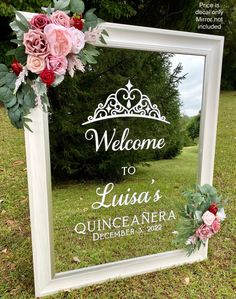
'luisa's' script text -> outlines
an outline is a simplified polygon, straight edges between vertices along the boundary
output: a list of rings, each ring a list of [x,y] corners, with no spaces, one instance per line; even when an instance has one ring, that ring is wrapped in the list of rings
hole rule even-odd
[[[114,127],[112,135],[109,137],[107,132],[106,129],[101,137],[100,138],[96,129],[89,129],[85,132],[85,136],[86,140],[93,140],[94,138],[96,151],[98,151],[101,147],[103,143],[105,151],[107,151],[110,149],[114,151],[121,151],[125,150],[129,151],[132,150],[155,149],[162,149],[165,145],[165,140],[164,138],[158,139],[134,139],[136,140],[129,139],[129,133],[130,129],[128,128],[125,129],[120,139],[116,139],[116,130]]]

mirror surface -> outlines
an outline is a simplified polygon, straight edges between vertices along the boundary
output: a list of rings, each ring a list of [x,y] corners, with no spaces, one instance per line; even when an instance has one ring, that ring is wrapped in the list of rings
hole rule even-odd
[[[197,182],[199,132],[205,58],[201,56],[166,54],[154,52],[116,49],[102,49],[97,64],[86,69],[86,73],[77,75],[73,80],[66,78],[64,83],[50,93],[52,105],[50,113],[50,139],[54,236],[56,272],[72,270],[176,249],[174,241],[180,209],[185,200],[181,193],[183,189],[190,188]]]

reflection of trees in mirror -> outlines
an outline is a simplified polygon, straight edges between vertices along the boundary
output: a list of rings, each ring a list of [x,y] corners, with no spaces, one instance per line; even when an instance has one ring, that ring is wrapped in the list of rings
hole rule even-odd
[[[106,180],[111,179],[117,180],[121,178],[121,166],[130,165],[143,161],[156,160],[174,157],[179,154],[183,146],[183,140],[181,134],[181,128],[180,103],[178,91],[178,84],[186,77],[180,76],[181,68],[180,64],[171,74],[171,64],[169,60],[171,54],[160,54],[155,52],[133,51],[110,49],[102,49],[102,54],[98,64],[84,74],[77,75],[73,81],[67,80],[55,90],[50,90],[51,104],[50,134],[52,173],[56,179],[73,178],[101,178]],[[104,151],[104,148],[96,152],[94,147],[94,143],[86,141],[84,137],[86,130],[92,126],[80,126],[94,111],[98,104],[106,100],[107,96],[126,84],[130,78],[132,84],[149,97],[152,103],[157,105],[161,112],[171,124],[169,125],[157,121],[131,118],[123,118],[106,120],[92,125],[99,132],[107,130],[109,137],[113,129],[117,128],[116,137],[120,138],[124,129],[128,127],[132,128],[128,137],[132,139],[165,138],[166,146],[161,150],[129,151]]]
[[[199,140],[200,124],[200,111],[199,114],[195,116],[190,117],[186,115],[183,115],[181,118],[181,129],[182,135],[183,141],[182,139],[183,145],[184,147],[193,146],[193,145],[197,145]]]

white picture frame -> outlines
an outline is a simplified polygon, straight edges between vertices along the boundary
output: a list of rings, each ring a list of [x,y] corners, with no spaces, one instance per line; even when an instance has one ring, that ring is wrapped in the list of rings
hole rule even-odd
[[[49,141],[48,115],[39,108],[34,108],[29,116],[32,120],[31,127],[33,133],[26,129],[25,136],[30,212],[35,288],[35,296],[41,297],[55,293],[59,291],[83,287],[113,279],[127,277],[151,272],[170,267],[201,261],[207,258],[208,246],[202,247],[188,258],[184,250],[177,250],[129,259],[81,269],[58,273],[55,272],[54,261],[51,186]],[[114,48],[164,52],[195,55],[201,55],[205,57],[203,98],[201,114],[201,121],[198,184],[212,184],[214,164],[218,108],[220,87],[224,37],[218,36],[193,33],[117,24],[111,23],[103,23],[99,25],[108,32],[107,44],[98,46]],[[22,12],[27,19],[31,18],[34,14]]]

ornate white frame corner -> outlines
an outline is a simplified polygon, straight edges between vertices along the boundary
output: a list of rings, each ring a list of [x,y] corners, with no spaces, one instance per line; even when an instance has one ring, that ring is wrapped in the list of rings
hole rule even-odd
[[[79,288],[113,279],[137,275],[184,264],[203,260],[207,258],[207,245],[188,258],[184,250],[177,250],[125,260],[61,273],[55,273],[54,262],[53,233],[51,195],[51,184],[50,163],[49,142],[48,121],[47,114],[38,108],[31,110],[30,117],[33,121],[31,125],[33,133],[25,129],[25,138],[27,162],[28,183],[30,203],[30,210],[35,288],[35,293],[37,297],[49,295],[61,290]],[[100,25],[110,34],[105,47],[151,51],[168,52],[182,54],[200,55],[205,56],[204,84],[200,139],[199,174],[198,183],[203,184],[212,184],[214,161],[219,97],[224,38],[220,36],[208,35],[125,25],[109,23],[104,23]],[[32,17],[32,13],[22,13],[28,18]]]

